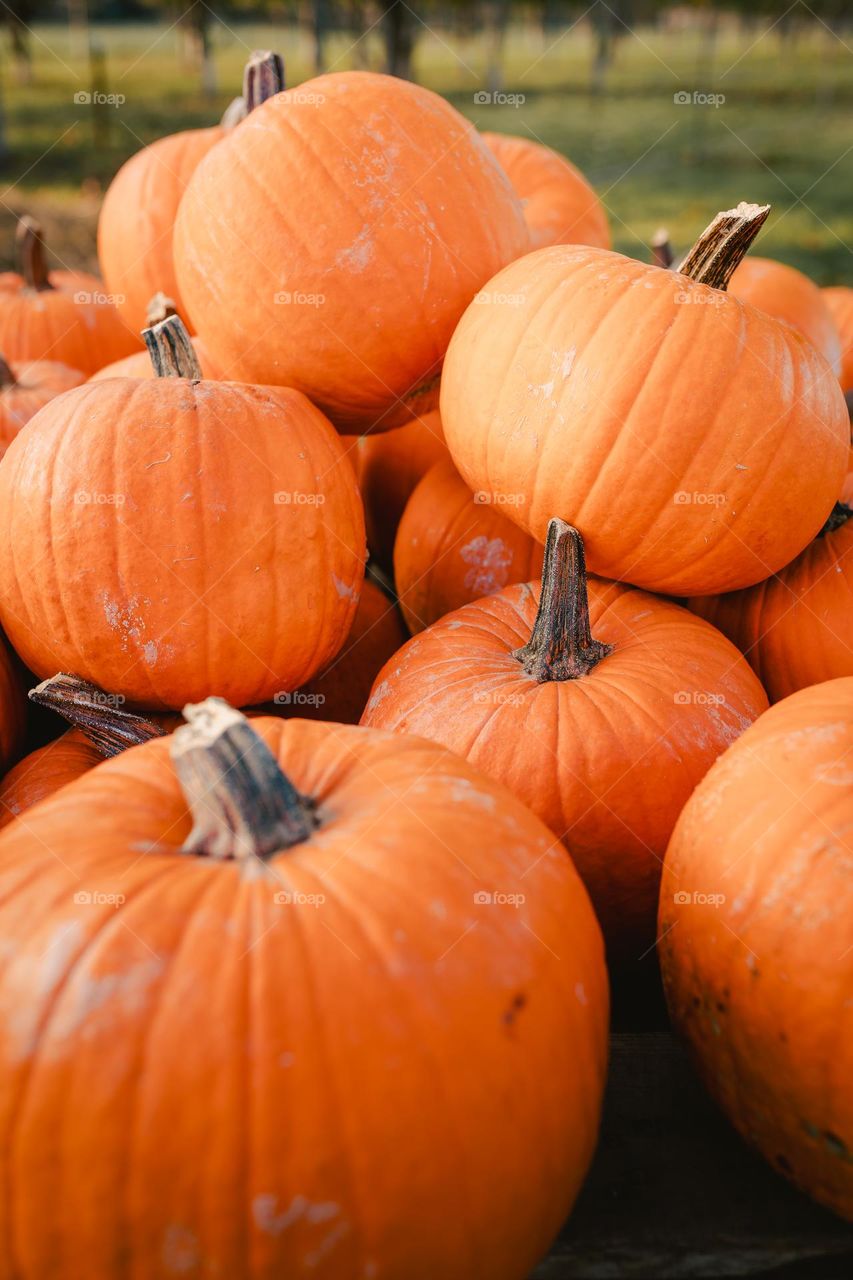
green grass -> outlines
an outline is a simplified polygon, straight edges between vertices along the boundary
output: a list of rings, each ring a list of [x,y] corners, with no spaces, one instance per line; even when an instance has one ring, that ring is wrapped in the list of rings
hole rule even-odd
[[[416,53],[417,79],[442,93],[480,127],[538,138],[568,155],[594,183],[610,213],[616,248],[641,257],[657,226],[668,226],[676,247],[686,247],[716,210],[746,199],[772,203],[774,212],[761,241],[761,251],[801,267],[821,283],[853,280],[853,152],[849,127],[853,102],[853,57],[840,41],[818,26],[786,45],[775,33],[723,31],[710,55],[699,33],[670,35],[644,29],[620,41],[601,96],[590,93],[591,34],[582,27],[563,35],[524,28],[510,32],[504,52],[504,89],[525,96],[520,106],[478,105],[473,96],[485,83],[487,55],[484,39],[424,32]],[[2,178],[0,257],[11,265],[13,212],[31,208],[46,224],[56,256],[70,265],[92,265],[99,192],[123,160],[141,144],[173,130],[212,122],[239,89],[242,63],[249,49],[272,46],[285,52],[290,84],[311,75],[311,48],[304,34],[283,27],[219,26],[215,36],[218,94],[207,99],[200,90],[197,71],[182,65],[176,33],[153,25],[98,27],[93,35],[107,52],[107,90],[127,98],[119,108],[101,108],[101,132],[96,132],[93,108],[74,104],[74,92],[90,88],[87,56],[72,45],[65,27],[38,27],[32,85],[6,85],[7,131],[11,154]],[[376,36],[368,37],[354,52],[351,37],[337,36],[330,44],[328,62],[340,70],[358,64],[379,68],[383,51]],[[722,106],[675,105],[674,93],[695,91],[726,95]]]

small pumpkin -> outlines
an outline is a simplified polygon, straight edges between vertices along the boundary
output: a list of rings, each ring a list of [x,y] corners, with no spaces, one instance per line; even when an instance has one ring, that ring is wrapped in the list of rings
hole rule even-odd
[[[354,465],[364,503],[368,546],[373,557],[380,564],[389,569],[392,563],[397,528],[408,499],[420,479],[435,462],[448,456],[438,411],[433,411],[413,418],[407,425],[386,432],[358,437],[345,437],[350,459]]]
[[[697,597],[689,601],[690,609],[719,628],[743,652],[761,680],[772,703],[800,689],[841,676],[853,676],[853,645],[850,638],[850,621],[853,616],[853,508],[839,502],[822,532],[792,563],[764,582],[742,591],[715,597]]]
[[[21,273],[7,272],[0,274],[0,349],[10,363],[49,361],[61,363],[88,376],[106,364],[137,351],[141,345],[139,337],[129,332],[101,281],[88,273],[64,270],[48,271],[41,228],[31,217],[22,217],[18,222],[17,239]]]
[[[853,1071],[853,952],[849,922],[853,913],[853,677],[805,688],[771,708],[718,760],[685,805],[667,850],[661,888],[658,948],[669,1009],[676,1028],[685,1036],[706,1086],[742,1135],[759,1149],[778,1172],[847,1219],[853,1218],[853,1098],[849,1087]]]
[[[292,386],[304,392],[345,431],[391,428],[432,407],[446,346],[464,308],[495,271],[529,247],[521,207],[497,161],[467,121],[437,94],[399,79],[361,71],[323,75],[266,101],[200,162],[179,206],[175,229],[175,258],[179,288],[193,324],[217,362],[245,381]]]
[[[0,354],[0,458],[4,454],[8,446],[22,428],[39,409],[57,395],[81,384],[85,379],[85,375],[56,361],[35,361],[10,365]]]
[[[448,459],[433,466],[418,484],[408,502],[399,526],[394,555],[394,573],[401,609],[410,633],[415,634],[464,604],[494,593],[513,582],[526,582],[542,573],[543,547],[504,514],[502,508],[489,501],[491,494],[472,494]]]
[[[0,1124],[17,1135],[0,1149],[0,1170],[13,1215],[0,1243],[0,1271],[114,1280],[129,1254],[145,1277],[205,1267],[230,1280],[269,1280],[373,1272],[387,1279],[514,1280],[531,1272],[569,1212],[594,1151],[606,1065],[608,998],[600,930],[571,862],[543,825],[514,798],[434,743],[301,720],[245,719],[216,699],[186,711],[190,724],[104,763],[7,828],[0,839],[0,933],[9,952],[0,973]],[[42,1197],[63,1206],[63,1230],[43,1230]]]
[[[845,393],[853,392],[853,288],[841,286],[823,288],[822,295],[835,323],[841,343],[841,385]]]
[[[724,292],[728,277],[766,216],[768,207],[743,205],[717,216],[676,273],[594,248],[567,245],[542,249],[510,265],[489,284],[495,304],[470,306],[456,330],[445,361],[441,390],[442,423],[453,460],[470,489],[493,493],[509,504],[506,513],[541,541],[554,511],[572,521],[586,537],[590,567],[598,574],[676,596],[730,590],[762,580],[798,555],[822,526],[839,494],[847,461],[849,422],[841,390],[827,362],[798,332]]]
[[[146,310],[150,296],[160,290],[176,300],[177,313],[186,319],[174,267],[172,241],[176,213],[187,184],[200,161],[246,113],[233,111],[233,103],[219,126],[180,131],[157,140],[136,152],[117,172],[105,194],[98,222],[98,258],[108,290],[116,296],[118,310],[129,329],[136,333],[146,326]],[[262,82],[262,93],[267,96],[284,88],[283,63],[278,55],[266,51],[253,54],[245,69],[246,96],[255,95]]]
[[[202,380],[184,327],[174,316],[145,332],[160,376],[154,379],[113,379],[86,384],[47,404],[13,443],[0,466],[0,616],[25,663],[42,678],[67,670],[142,707],[169,708],[216,689],[244,706],[303,685],[336,655],[349,631],[358,599],[365,554],[363,516],[354,476],[333,427],[299,392]]]
[[[841,374],[841,345],[838,329],[823,291],[803,273],[786,264],[769,259],[751,256],[743,260],[732,275],[728,289],[733,295],[789,324],[807,337],[828,361],[838,378]]]
[[[501,164],[522,204],[532,249],[558,244],[586,244],[610,249],[611,239],[606,213],[594,190],[580,171],[563,156],[545,146],[530,139],[511,135],[484,132],[480,135]]]
[[[508,787],[565,842],[591,895],[614,962],[635,961],[653,941],[661,858],[681,807],[716,757],[767,705],[766,695],[745,660],[722,634],[680,607],[628,587],[586,579],[582,540],[577,530],[555,518],[549,527],[541,590],[534,584],[517,585],[458,609],[409,641],[378,675],[362,723],[438,740]]]

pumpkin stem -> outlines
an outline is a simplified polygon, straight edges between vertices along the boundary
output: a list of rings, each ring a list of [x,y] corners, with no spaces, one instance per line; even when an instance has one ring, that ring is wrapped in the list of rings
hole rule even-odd
[[[16,385],[17,380],[11,368],[1,353],[0,356],[0,387],[7,387]]]
[[[110,758],[130,747],[160,736],[165,736],[165,732],[157,723],[123,709],[123,699],[107,693],[80,677],[66,673],[58,673],[29,691],[28,698],[38,705],[50,708],[83,733],[105,758]]]
[[[548,524],[539,607],[529,643],[512,653],[522,664],[524,671],[539,682],[575,679],[586,676],[614,647],[591,638],[587,583],[583,541],[578,529],[555,517]]]
[[[675,259],[668,231],[662,227],[654,233],[650,244],[654,265],[665,269],[671,269]]]
[[[834,506],[824,525],[817,535],[819,538],[840,528],[849,520],[853,517],[853,507],[839,500]]]
[[[177,306],[174,300],[163,292],[158,290],[151,298],[146,309],[146,327],[152,327],[170,317],[178,314]]]
[[[177,377],[198,380],[202,380],[202,372],[188,333],[180,317],[176,315],[170,315],[142,332],[152,363],[156,377]]]
[[[245,99],[241,96],[232,99],[222,116],[220,122],[220,126],[224,131],[229,131],[236,127],[248,115]]]
[[[247,115],[268,99],[285,90],[285,73],[283,60],[279,54],[269,50],[253,51],[247,63],[244,72],[243,96]]]
[[[220,698],[211,697],[200,703],[184,707],[185,724],[176,730],[170,740],[170,754],[193,820],[193,827],[181,851],[218,858],[264,858],[308,840],[317,821],[311,800],[301,795],[280,768],[274,756],[243,714]]]
[[[697,282],[725,291],[733,273],[746,254],[750,246],[769,215],[770,205],[763,206],[742,202],[736,208],[718,213],[693,246],[678,268],[679,272]]]
[[[50,282],[46,263],[45,248],[40,224],[30,216],[24,215],[19,220],[16,232],[17,249],[21,273],[28,288],[35,291],[45,291],[53,288]]]

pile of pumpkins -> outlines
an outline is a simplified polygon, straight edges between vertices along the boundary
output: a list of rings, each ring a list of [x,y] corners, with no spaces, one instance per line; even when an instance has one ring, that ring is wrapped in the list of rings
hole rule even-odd
[[[847,392],[853,391],[853,288],[820,289],[791,267],[746,255],[769,210],[747,203],[717,215],[675,269],[612,253],[606,216],[590,185],[567,161],[531,141],[479,134],[448,103],[418,86],[371,73],[329,74],[287,91],[280,57],[257,53],[223,126],[176,134],[141,150],[118,173],[104,200],[98,236],[103,280],[49,269],[38,225],[20,220],[21,275],[0,276],[0,619],[9,642],[0,665],[3,836],[0,840],[0,1167],[6,1191],[0,1273],[23,1280],[50,1275],[411,1280],[524,1280],[571,1210],[595,1149],[607,1062],[608,984],[657,942],[669,1007],[705,1081],[737,1128],[789,1179],[840,1214],[853,1217],[853,936],[853,644],[853,489]],[[27,681],[32,702],[61,713],[73,728],[23,757]]]

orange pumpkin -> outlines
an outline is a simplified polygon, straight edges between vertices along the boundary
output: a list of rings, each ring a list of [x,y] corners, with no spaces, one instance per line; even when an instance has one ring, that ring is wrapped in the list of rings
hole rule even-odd
[[[160,377],[151,380],[115,379],[89,383],[54,400],[35,417],[0,462],[0,616],[17,651],[40,677],[67,670],[144,707],[176,707],[215,688],[243,706],[302,685],[338,653],[351,626],[363,574],[365,529],[355,479],[338,437],[326,419],[297,391],[202,380],[185,330],[176,316],[147,331]]]
[[[485,132],[480,135],[501,164],[522,204],[530,238],[530,248],[535,249],[555,244],[574,243],[610,248],[611,240],[607,216],[600,201],[582,173],[564,157],[549,148],[527,138]]]
[[[705,1084],[741,1133],[783,1174],[805,1191],[846,1218],[853,1218],[853,1097],[849,1086],[853,1073],[853,949],[851,942],[853,833],[853,678],[844,678],[802,690],[767,711],[715,764],[684,808],[666,854],[660,900],[659,953],[672,1021],[687,1039]]]
[[[801,272],[785,264],[761,257],[749,257],[742,262],[731,277],[729,289],[733,295],[748,303],[789,324],[807,337],[831,365],[837,377],[841,376],[841,347],[838,329],[822,290]]]
[[[344,429],[390,428],[431,407],[447,343],[465,306],[496,270],[529,247],[522,211],[505,175],[472,126],[438,95],[398,78],[348,71],[319,77],[267,100],[205,157],[194,173],[178,211],[175,232],[175,258],[180,291],[194,325],[216,361],[246,381],[290,385],[304,392]]]
[[[395,581],[403,616],[412,635],[465,604],[500,590],[512,582],[527,581],[541,574],[543,547],[503,514],[503,509],[487,501],[488,494],[473,495],[449,460],[435,464],[420,482],[408,502],[399,527],[394,556]]]
[[[581,536],[563,521],[551,521],[541,591],[533,584],[518,585],[460,608],[410,640],[379,674],[362,723],[438,740],[508,787],[565,841],[589,890],[615,962],[635,961],[652,942],[661,860],[680,808],[716,757],[767,705],[766,694],[743,658],[722,634],[676,605],[629,588],[592,580],[587,590]]]
[[[408,499],[420,479],[435,462],[448,456],[438,411],[434,411],[414,418],[406,425],[387,432],[361,437],[345,437],[350,459],[354,465],[364,503],[368,545],[372,556],[387,569],[391,567],[397,528]]]
[[[834,321],[841,343],[841,379],[842,389],[846,392],[853,392],[853,288],[840,286],[825,288],[820,291]]]
[[[850,639],[850,620],[853,615],[853,509],[839,503],[824,530],[794,561],[765,582],[745,590],[716,597],[696,597],[689,602],[689,607],[727,635],[747,657],[773,703],[807,686],[842,676],[853,675],[853,646]]]
[[[496,303],[467,309],[447,353],[441,387],[441,418],[453,460],[468,485],[503,499],[508,514],[541,541],[554,512],[572,521],[586,537],[590,566],[602,575],[677,595],[735,589],[763,579],[798,555],[822,526],[840,491],[847,460],[849,421],[839,385],[826,361],[798,332],[724,292],[729,274],[768,211],[746,204],[718,216],[676,273],[595,248],[558,246],[540,250],[508,266],[487,286]]]
[[[53,361],[39,361],[9,365],[0,354],[0,458],[4,454],[8,446],[22,428],[39,409],[57,395],[81,384],[85,379],[85,375],[60,363]]]
[[[106,364],[138,350],[141,345],[139,337],[128,331],[101,281],[87,273],[63,270],[48,272],[41,229],[33,219],[26,217],[19,219],[17,236],[21,273],[8,272],[0,274],[0,348],[9,362],[53,361],[90,375]]]
[[[12,1214],[0,1245],[0,1272],[114,1280],[130,1255],[141,1276],[205,1269],[233,1280],[376,1274],[387,1279],[514,1280],[531,1272],[574,1202],[595,1145],[606,1061],[608,1000],[600,932],[585,892],[562,848],[524,806],[448,752],[426,742],[308,720],[244,719],[215,699],[188,711],[192,724],[104,763],[7,828],[0,840],[0,934],[8,951],[0,976],[0,1123],[17,1138],[0,1149],[0,1170]],[[62,1205],[62,1230],[44,1230],[43,1204]],[[240,1202],[246,1214],[222,1211]]]
[[[219,126],[181,131],[159,139],[135,153],[118,171],[105,194],[98,223],[98,259],[109,291],[116,295],[116,305],[127,326],[136,333],[146,326],[146,310],[150,296],[160,290],[176,300],[177,313],[186,318],[177,283],[172,251],[173,228],[180,200],[200,160],[227,134],[230,122],[239,123],[245,111],[232,112],[233,103]],[[265,52],[253,55],[246,69],[246,79],[256,82],[261,58],[274,79],[264,87],[267,96],[284,88],[282,63],[279,56]]]
[[[142,351],[114,362],[95,373],[89,381],[95,381],[111,378],[152,378],[156,376],[149,353]],[[194,335],[191,339],[203,378],[211,380],[223,380],[223,373],[210,358],[203,341]]]

